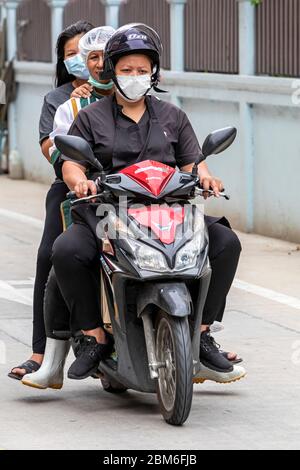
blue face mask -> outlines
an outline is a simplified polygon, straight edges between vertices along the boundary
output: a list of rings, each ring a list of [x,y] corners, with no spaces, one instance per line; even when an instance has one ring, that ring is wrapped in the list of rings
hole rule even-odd
[[[89,85],[90,84],[97,89],[105,90],[109,90],[113,88],[114,84],[115,83],[111,80],[107,83],[102,83],[96,80],[91,76],[90,76],[88,80]]]
[[[78,54],[74,56],[65,60],[64,63],[69,74],[73,75],[77,78],[83,79],[84,80],[88,80],[90,74],[80,54]]]

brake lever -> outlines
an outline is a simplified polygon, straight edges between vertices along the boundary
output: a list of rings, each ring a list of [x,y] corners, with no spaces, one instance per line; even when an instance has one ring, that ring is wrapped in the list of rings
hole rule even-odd
[[[195,191],[197,195],[203,196],[203,193],[207,193],[213,195],[215,194],[213,190],[205,190],[201,188],[195,188]],[[226,200],[230,200],[230,196],[228,194],[224,193],[224,189],[223,191],[219,193],[220,196],[225,198]]]
[[[71,200],[71,205],[74,205],[80,202],[85,202],[89,201],[93,199],[100,198],[102,196],[102,192],[101,194],[98,194],[85,197],[73,200]]]
[[[230,200],[230,195],[229,195],[225,193],[224,194],[224,189],[223,191],[219,193],[222,198],[223,196],[226,200]]]

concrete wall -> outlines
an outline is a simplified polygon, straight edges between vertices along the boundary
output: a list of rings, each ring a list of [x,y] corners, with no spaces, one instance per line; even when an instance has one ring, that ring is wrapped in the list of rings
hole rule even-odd
[[[213,173],[221,177],[231,198],[229,202],[211,199],[207,204],[207,212],[213,214],[225,214],[236,228],[246,231],[254,230],[255,232],[293,241],[300,242],[300,211],[298,199],[298,187],[300,180],[300,106],[294,105],[292,99],[294,80],[277,78],[173,72],[164,72],[162,87],[169,89],[170,95],[165,98],[179,105],[187,112],[201,144],[209,131],[229,125],[238,127],[238,136],[231,148],[219,156],[212,157],[207,161]],[[52,87],[54,70],[51,64],[20,63],[16,64],[16,75],[19,88],[16,105],[17,113],[18,146],[21,152],[26,178],[49,183],[53,180],[53,170],[41,153],[38,142],[38,122],[44,95]]]
[[[42,182],[50,184],[54,178],[53,168],[42,154],[39,144],[39,119],[43,103],[44,96],[50,91],[53,86],[54,80],[54,66],[51,64],[45,64],[29,62],[16,62],[16,77],[18,85],[17,100],[16,99],[17,116],[16,121],[18,141],[18,147],[23,163],[25,178],[30,180]]]
[[[210,157],[207,161],[212,172],[223,179],[227,191],[231,196],[230,202],[210,199],[207,205],[207,213],[219,215],[225,214],[236,228],[296,242],[300,242],[300,207],[298,191],[300,180],[300,134],[299,130],[300,108],[294,88],[300,83],[293,79],[281,78],[168,72],[164,74],[164,86],[170,91],[174,101],[179,102],[190,118],[201,144],[209,131],[229,125],[237,126],[238,136],[231,148],[218,156]]]
[[[296,109],[285,107],[262,105],[254,105],[253,110],[254,117],[255,173],[255,185],[254,204],[255,208],[254,231],[258,233],[266,233],[275,237],[300,242],[300,202],[299,198],[300,174],[300,134],[299,130],[300,116],[300,107]]]

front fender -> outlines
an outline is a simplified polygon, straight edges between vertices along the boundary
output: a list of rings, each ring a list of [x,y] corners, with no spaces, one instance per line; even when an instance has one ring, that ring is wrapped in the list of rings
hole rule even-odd
[[[146,283],[142,286],[137,298],[137,313],[140,317],[149,305],[155,305],[170,315],[178,317],[184,317],[190,315],[192,311],[192,300],[186,284],[181,282],[182,283]]]

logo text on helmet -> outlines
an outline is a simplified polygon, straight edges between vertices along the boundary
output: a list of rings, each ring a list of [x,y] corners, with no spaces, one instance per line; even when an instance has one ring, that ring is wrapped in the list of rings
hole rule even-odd
[[[145,40],[148,38],[145,35],[133,33],[129,35],[128,36],[128,40],[132,40],[137,39]]]

